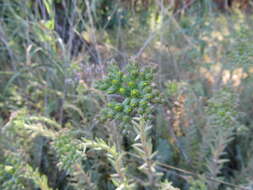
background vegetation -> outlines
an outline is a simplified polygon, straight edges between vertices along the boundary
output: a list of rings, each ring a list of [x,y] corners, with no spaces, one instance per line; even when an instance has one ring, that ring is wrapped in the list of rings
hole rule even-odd
[[[0,190],[7,190],[113,190],[157,190],[253,190],[253,157],[252,82],[253,62],[252,1],[184,0],[167,1],[161,0],[82,0],[0,0]]]

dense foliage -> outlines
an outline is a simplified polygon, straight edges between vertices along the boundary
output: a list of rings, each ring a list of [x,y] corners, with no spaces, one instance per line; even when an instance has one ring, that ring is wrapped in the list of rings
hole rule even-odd
[[[252,102],[253,45],[251,1],[229,1],[225,4],[215,0],[188,1],[184,0],[166,1],[136,0],[130,1],[120,0],[0,0],[0,190],[9,190],[136,190],[251,190],[253,173]]]

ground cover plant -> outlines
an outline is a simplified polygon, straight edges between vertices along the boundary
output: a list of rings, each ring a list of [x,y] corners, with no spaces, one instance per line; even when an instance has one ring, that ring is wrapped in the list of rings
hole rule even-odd
[[[253,190],[253,147],[252,131],[253,127],[252,110],[253,29],[252,1],[180,0],[170,1],[134,0],[130,1],[120,0],[0,0],[0,190],[7,190],[158,190]]]

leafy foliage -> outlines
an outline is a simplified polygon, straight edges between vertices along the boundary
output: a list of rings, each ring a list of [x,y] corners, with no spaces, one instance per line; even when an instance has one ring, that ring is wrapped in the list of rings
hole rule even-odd
[[[153,83],[154,73],[154,69],[148,68],[141,70],[139,64],[129,64],[126,69],[128,74],[125,74],[115,65],[110,66],[109,70],[108,77],[104,79],[97,84],[97,88],[101,90],[106,92],[109,96],[109,101],[105,109],[101,111],[101,120],[111,119],[115,119],[123,122],[124,123],[129,123],[133,117],[138,116],[144,116],[147,120],[151,118],[154,107],[156,103],[161,103],[161,96],[159,91],[155,88],[155,84]]]
[[[136,190],[151,190],[155,189],[168,190],[214,190],[251,189],[253,172],[252,145],[252,88],[252,15],[244,13],[233,7],[228,15],[219,10],[228,11],[228,7],[216,1],[157,1],[135,0],[131,1],[101,0],[86,1],[56,0],[34,1],[0,0],[0,189],[7,190],[78,190],[82,189],[95,190]],[[240,9],[248,11],[250,4],[240,2]]]

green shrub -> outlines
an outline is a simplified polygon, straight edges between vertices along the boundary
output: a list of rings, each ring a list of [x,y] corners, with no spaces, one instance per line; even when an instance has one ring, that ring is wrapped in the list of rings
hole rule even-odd
[[[141,69],[139,65],[135,63],[131,63],[125,68],[126,72],[122,72],[119,67],[115,65],[111,65],[108,70],[108,76],[101,81],[98,82],[96,87],[101,90],[105,92],[108,96],[109,101],[105,108],[101,112],[101,118],[103,121],[110,120],[117,120],[124,124],[129,123],[133,117],[139,116],[143,116],[147,120],[151,120],[155,105],[162,102],[161,94],[156,88],[153,80],[154,76],[155,68],[143,68]]]

